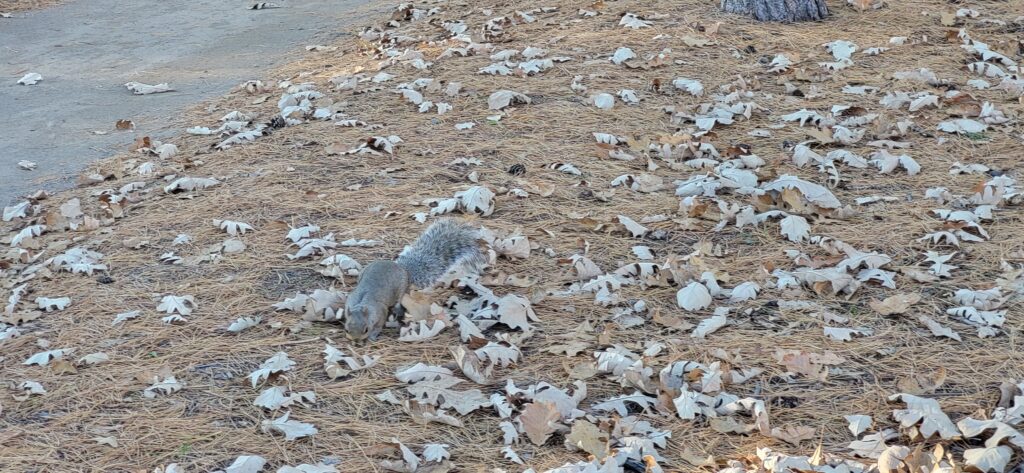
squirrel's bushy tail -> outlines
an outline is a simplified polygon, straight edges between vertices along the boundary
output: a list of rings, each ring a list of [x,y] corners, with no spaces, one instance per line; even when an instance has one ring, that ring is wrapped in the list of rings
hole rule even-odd
[[[409,275],[411,284],[422,289],[432,286],[450,270],[460,265],[480,265],[484,260],[479,241],[479,231],[470,225],[455,219],[448,218],[436,221],[409,247],[398,256],[397,263],[405,269]]]

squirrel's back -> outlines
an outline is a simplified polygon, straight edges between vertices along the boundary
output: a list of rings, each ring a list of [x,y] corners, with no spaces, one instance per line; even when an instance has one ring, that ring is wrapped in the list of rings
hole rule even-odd
[[[480,247],[478,229],[456,219],[442,219],[435,222],[408,248],[400,254],[396,262],[407,271],[410,283],[420,288],[427,288],[436,282],[450,270],[462,264],[477,265],[483,263],[483,256]]]

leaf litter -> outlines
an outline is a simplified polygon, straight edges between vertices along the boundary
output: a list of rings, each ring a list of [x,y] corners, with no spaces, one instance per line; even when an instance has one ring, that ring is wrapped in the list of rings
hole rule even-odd
[[[378,26],[357,32],[360,41],[315,48],[299,61],[188,117],[196,126],[178,140],[96,165],[81,190],[33,198],[3,209],[8,250],[0,268],[8,298],[0,333],[14,392],[46,405],[65,396],[63,387],[122,390],[130,413],[186,401],[196,422],[131,415],[84,396],[75,411],[37,428],[65,444],[95,445],[98,438],[140,443],[143,467],[178,470],[164,460],[190,438],[196,469],[257,472],[269,463],[283,471],[329,471],[366,470],[370,460],[404,472],[478,465],[506,470],[619,471],[626,465],[652,471],[822,467],[845,471],[935,465],[1001,472],[1020,454],[1020,372],[1008,367],[981,374],[972,366],[1018,366],[1011,335],[1019,330],[1023,233],[1012,213],[1022,200],[1017,181],[1021,81],[1011,35],[986,25],[1014,22],[1013,12],[984,4],[949,21],[902,4],[833,9],[829,24],[754,24],[715,15],[704,5],[566,4],[562,1],[506,6],[488,2],[462,10],[404,4]],[[397,321],[375,345],[350,346],[332,323],[365,260],[393,257],[435,217],[453,211],[501,236],[490,243],[496,257],[484,278],[458,277],[427,296],[421,320]],[[311,457],[295,460],[265,447],[272,433],[310,447]],[[108,418],[129,434],[77,433],[70,425]],[[23,435],[13,438],[19,459],[47,454]],[[5,414],[28,419],[30,402],[4,403]],[[862,21],[903,25],[907,30],[863,29]],[[237,253],[223,251],[225,231],[245,248]],[[144,230],[151,247],[123,247]],[[242,414],[228,416],[217,400],[230,400]],[[74,373],[71,352],[87,353]],[[87,374],[104,371],[103,388]],[[161,325],[157,311],[180,323]],[[55,293],[75,302],[57,307]],[[470,173],[452,159],[475,163]],[[486,67],[509,75],[478,74]]]

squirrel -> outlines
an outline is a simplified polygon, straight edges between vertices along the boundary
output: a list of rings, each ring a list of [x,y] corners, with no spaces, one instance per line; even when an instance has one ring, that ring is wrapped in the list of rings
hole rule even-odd
[[[349,295],[345,303],[344,326],[348,336],[352,341],[376,340],[380,334],[391,310],[400,321],[404,314],[401,300],[413,285],[421,290],[431,287],[449,271],[464,266],[475,269],[482,265],[484,257],[480,247],[480,232],[466,223],[453,219],[443,219],[435,222],[409,247],[404,250],[395,261],[381,260],[372,262],[361,272],[355,288]]]

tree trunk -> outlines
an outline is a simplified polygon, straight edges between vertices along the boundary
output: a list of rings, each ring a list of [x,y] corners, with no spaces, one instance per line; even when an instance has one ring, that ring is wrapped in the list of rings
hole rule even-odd
[[[822,20],[828,15],[828,11],[825,0],[721,0],[721,8],[726,12],[753,16],[757,21],[776,21],[781,22],[814,21]]]

